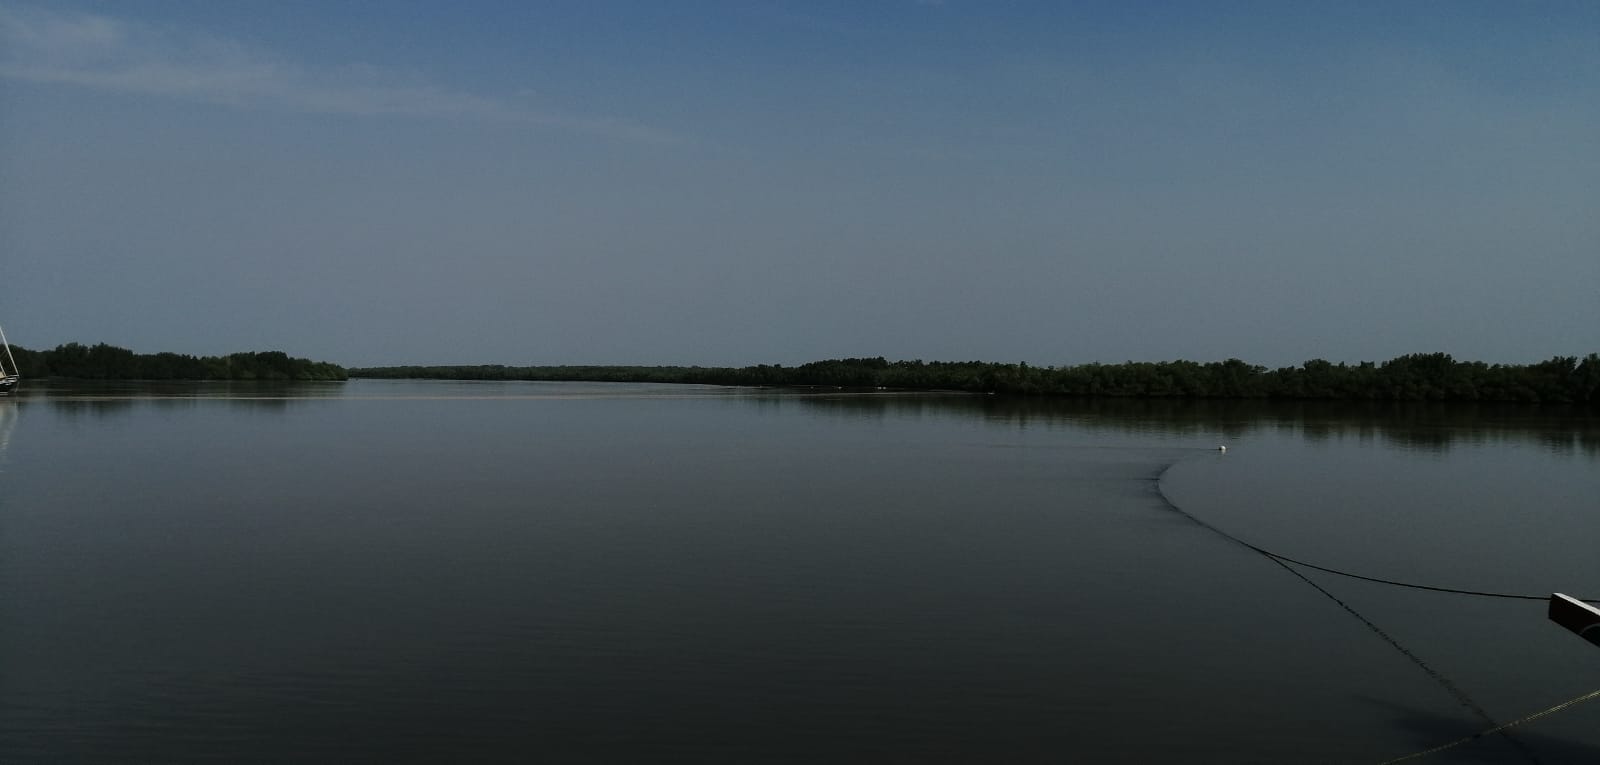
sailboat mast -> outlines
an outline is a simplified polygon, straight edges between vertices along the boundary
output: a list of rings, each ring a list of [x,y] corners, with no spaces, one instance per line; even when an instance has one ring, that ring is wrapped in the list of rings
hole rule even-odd
[[[2,328],[0,328],[0,346],[4,347],[6,356],[10,371],[6,372],[6,367],[0,365],[0,377],[5,377],[11,375],[19,375],[19,370],[11,351],[8,340],[6,339]]]

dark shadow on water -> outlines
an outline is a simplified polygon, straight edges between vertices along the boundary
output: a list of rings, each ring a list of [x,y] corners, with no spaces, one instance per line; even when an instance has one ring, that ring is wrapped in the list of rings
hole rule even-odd
[[[1377,698],[1361,697],[1362,701],[1385,709],[1390,717],[1389,725],[1405,736],[1413,748],[1409,751],[1393,753],[1393,757],[1400,757],[1447,744],[1484,731],[1482,723],[1467,716],[1448,716],[1430,713]],[[1539,733],[1540,719],[1506,731],[1543,765],[1592,765],[1600,762],[1600,746]],[[1473,765],[1510,765],[1530,762],[1528,756],[1500,734],[1491,734],[1438,753],[1408,761],[1420,763],[1467,763]],[[1582,710],[1574,709],[1556,713],[1582,714]]]

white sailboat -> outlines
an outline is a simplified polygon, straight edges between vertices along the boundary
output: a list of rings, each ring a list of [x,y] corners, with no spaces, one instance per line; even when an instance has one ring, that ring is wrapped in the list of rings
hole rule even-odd
[[[3,357],[0,357],[0,396],[9,395],[17,386],[20,380],[19,370],[2,328],[0,328],[0,345],[4,350]]]

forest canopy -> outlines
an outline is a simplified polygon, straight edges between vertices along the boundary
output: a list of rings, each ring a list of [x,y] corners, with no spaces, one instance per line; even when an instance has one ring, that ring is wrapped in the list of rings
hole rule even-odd
[[[663,366],[406,366],[351,369],[352,378],[648,382],[754,386],[806,386],[914,390],[944,390],[1011,395],[1170,398],[1247,398],[1514,402],[1580,404],[1600,403],[1600,355],[1561,357],[1526,365],[1457,361],[1446,353],[1404,355],[1382,363],[1338,364],[1315,358],[1297,366],[1271,369],[1234,359],[1203,363],[1189,361],[1104,363],[1038,367],[1024,363],[889,361],[881,357],[823,360],[792,367],[766,364],[739,368]]]
[[[140,354],[113,345],[68,343],[45,352],[11,346],[22,377],[35,379],[48,377],[102,380],[201,380],[334,381],[354,378],[684,383],[736,386],[958,391],[999,395],[1156,398],[1524,402],[1566,404],[1600,404],[1600,354],[1558,357],[1527,365],[1458,361],[1446,353],[1408,354],[1384,362],[1336,363],[1314,358],[1296,366],[1268,368],[1239,360],[1101,363],[1036,367],[1025,363],[889,361],[882,357],[829,359],[791,366],[765,364],[742,367],[566,365],[550,366],[467,365],[463,366],[401,366],[346,369],[336,364],[291,357],[279,350],[199,357],[173,353]]]
[[[45,351],[34,351],[15,346],[11,347],[20,374],[25,380],[50,377],[101,380],[250,380],[273,381],[343,381],[349,376],[344,368],[335,364],[291,357],[280,351],[234,353],[226,356],[194,356],[172,353],[138,354],[130,350],[101,343],[91,346],[70,343]]]

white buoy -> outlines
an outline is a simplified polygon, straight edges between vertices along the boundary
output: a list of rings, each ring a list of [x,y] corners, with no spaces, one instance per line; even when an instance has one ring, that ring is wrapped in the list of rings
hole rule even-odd
[[[1215,448],[1220,453],[1224,453],[1227,451],[1227,447],[1224,445],[1220,445]]]

